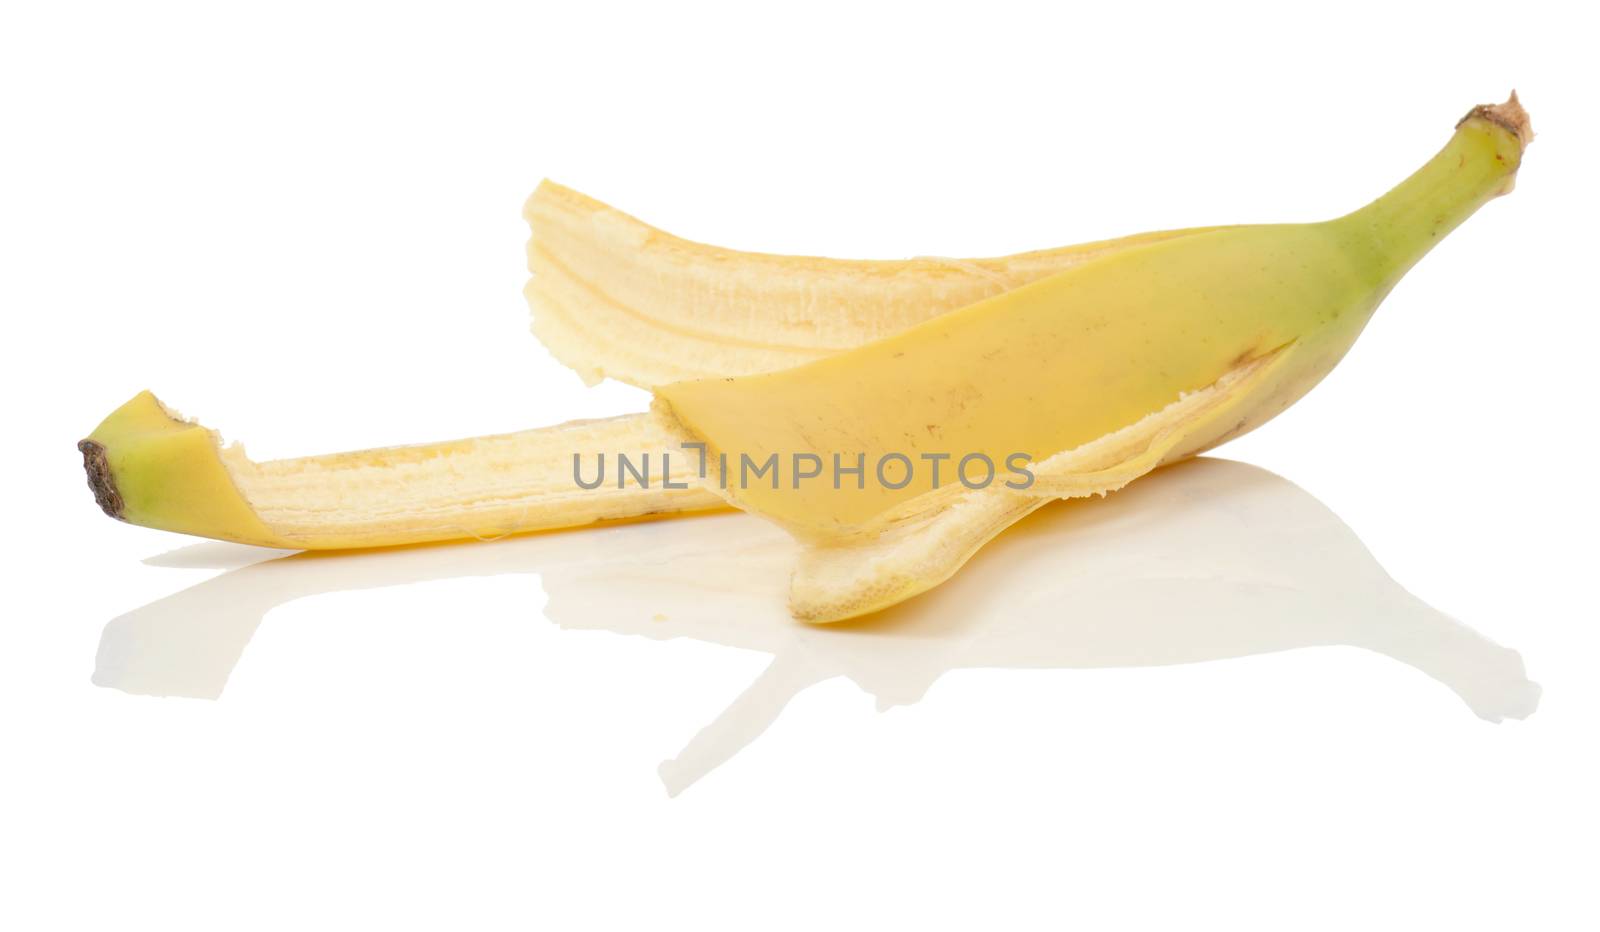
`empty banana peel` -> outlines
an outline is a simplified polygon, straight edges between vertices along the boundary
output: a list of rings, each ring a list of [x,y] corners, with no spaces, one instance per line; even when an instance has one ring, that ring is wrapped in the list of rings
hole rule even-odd
[[[218,539],[290,549],[348,549],[499,536],[728,506],[709,489],[607,484],[587,490],[575,483],[571,455],[584,452],[663,465],[682,439],[649,412],[495,436],[257,463],[239,447],[224,447],[218,434],[173,412],[145,391],[114,412],[79,446],[96,500],[109,516],[134,524]],[[738,252],[681,240],[570,189],[545,181],[524,209],[533,232],[528,249],[534,331],[559,358],[593,383],[607,376],[645,387],[681,379],[746,374],[785,368],[871,341],[982,297],[1128,247],[1197,231],[1168,231],[993,259],[844,260]]]
[[[240,446],[224,447],[216,432],[173,413],[145,391],[114,412],[79,446],[97,502],[108,515],[137,525],[268,547],[321,550],[377,547],[459,539],[499,537],[515,533],[725,507],[723,500],[705,489],[602,485],[587,490],[573,482],[573,452],[597,450],[628,456],[631,462],[685,457],[655,417],[642,413],[494,436],[264,462],[251,461]]]
[[[810,362],[896,333],[944,313],[1127,248],[1213,229],[1164,231],[996,258],[962,259],[927,257],[905,260],[842,260],[733,251],[680,239],[564,186],[545,180],[528,200],[523,211],[532,231],[527,251],[531,279],[524,291],[533,312],[533,332],[556,357],[592,385],[607,377],[648,389],[678,381],[772,372]]]
[[[112,414],[81,446],[96,498],[108,513],[132,523],[266,546],[331,549],[490,536],[734,505],[780,523],[806,545],[790,589],[793,614],[809,621],[838,620],[886,607],[946,580],[986,541],[1047,500],[1109,493],[1166,462],[1186,458],[1258,426],[1307,392],[1342,358],[1388,290],[1440,239],[1490,198],[1509,190],[1532,130],[1514,94],[1505,104],[1473,108],[1440,153],[1392,191],[1356,212],[1325,223],[1242,226],[1173,231],[999,259],[860,262],[738,253],[682,241],[564,188],[544,184],[527,204],[535,331],[561,359],[590,379],[610,375],[656,390],[652,412],[493,437],[262,463],[220,446],[214,433],[175,417],[146,392]],[[613,461],[613,479],[587,489],[578,465],[586,458]],[[623,458],[656,464],[656,475],[623,473]]]

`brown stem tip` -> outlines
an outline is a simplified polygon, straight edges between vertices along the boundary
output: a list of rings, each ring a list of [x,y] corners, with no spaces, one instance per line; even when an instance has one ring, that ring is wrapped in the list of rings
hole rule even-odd
[[[1501,126],[1516,135],[1524,148],[1533,141],[1534,135],[1528,114],[1520,104],[1514,89],[1507,101],[1501,104],[1476,106],[1457,123],[1457,127],[1468,120],[1477,116]]]
[[[84,439],[77,444],[78,450],[82,453],[89,486],[97,503],[108,516],[123,521],[124,502],[115,484],[104,446],[92,440]]]

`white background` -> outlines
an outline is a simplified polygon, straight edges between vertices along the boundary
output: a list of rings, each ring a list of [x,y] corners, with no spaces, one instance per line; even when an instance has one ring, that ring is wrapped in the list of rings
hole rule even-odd
[[[1592,33],[1544,5],[1178,4],[648,7],[12,3],[0,23],[0,303],[4,311],[6,593],[0,648],[0,925],[10,929],[561,928],[1595,929],[1599,692],[1594,582],[1595,115]],[[1544,697],[1528,720],[1486,724],[1435,680],[1380,653],[1335,646],[1140,669],[957,670],[938,678],[921,701],[884,712],[846,677],[802,691],[763,736],[673,799],[655,772],[771,661],[763,651],[557,627],[531,574],[402,582],[478,564],[437,547],[398,570],[319,562],[315,580],[222,590],[129,639],[108,621],[269,553],[203,545],[169,534],[113,524],[91,504],[72,444],[143,387],[267,458],[501,431],[643,407],[643,393],[614,383],[587,390],[525,332],[522,201],[543,176],[560,180],[682,235],[739,248],[846,256],[987,255],[1188,224],[1321,219],[1355,208],[1422,164],[1471,104],[1498,101],[1515,85],[1539,130],[1513,195],[1487,205],[1398,286],[1345,363],[1295,410],[1219,454],[1277,472],[1342,517],[1395,580],[1522,658]],[[143,690],[203,692],[218,673],[216,638],[248,638],[219,698],[156,698],[90,682],[104,636],[126,664],[167,664]],[[313,591],[240,628],[246,596],[272,602]]]

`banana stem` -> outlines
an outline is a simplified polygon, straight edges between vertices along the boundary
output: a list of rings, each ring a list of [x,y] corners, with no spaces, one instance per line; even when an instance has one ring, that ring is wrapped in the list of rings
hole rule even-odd
[[[1435,157],[1393,189],[1365,207],[1332,223],[1347,230],[1354,243],[1368,253],[1386,291],[1436,244],[1486,202],[1511,190],[1524,148],[1533,136],[1528,118],[1514,92],[1504,104],[1477,106],[1458,123],[1455,135]]]

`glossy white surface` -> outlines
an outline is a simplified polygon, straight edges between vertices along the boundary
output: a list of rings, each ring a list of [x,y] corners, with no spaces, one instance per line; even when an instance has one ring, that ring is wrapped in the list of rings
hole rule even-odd
[[[1549,7],[1453,6],[1448,19],[1387,4],[1310,13],[1283,7],[842,9],[607,12],[295,8],[245,14],[216,7],[45,5],[9,11],[1,35],[0,305],[7,309],[6,608],[0,641],[0,929],[555,928],[1594,929],[1600,773],[1593,418],[1595,135],[1587,34]],[[872,624],[813,630],[786,621],[780,605],[786,539],[742,515],[345,557],[292,557],[112,524],[92,506],[72,443],[142,387],[269,457],[490,432],[641,408],[643,393],[611,384],[587,390],[526,336],[519,204],[541,176],[556,177],[683,235],[754,249],[860,256],[993,254],[1167,226],[1315,218],[1357,207],[1423,161],[1470,103],[1499,99],[1516,84],[1539,132],[1515,191],[1470,220],[1395,290],[1347,361],[1303,403],[1259,432],[1105,500],[1050,507],[988,548],[954,582]]]
[[[543,614],[565,630],[603,630],[664,640],[683,638],[771,654],[771,663],[739,697],[658,772],[674,796],[744,747],[808,687],[843,676],[874,696],[879,711],[918,701],[943,674],[958,669],[1144,667],[1332,645],[1366,648],[1407,663],[1451,688],[1483,719],[1524,718],[1536,709],[1541,689],[1526,678],[1521,659],[1411,596],[1384,574],[1352,533],[1315,500],[1277,476],[1239,463],[1207,458],[1171,468],[1114,497],[1057,505],[1005,535],[946,586],[869,620],[824,626],[797,625],[784,608],[785,586],[798,549],[783,531],[744,514],[733,514],[469,544],[332,556],[303,554],[240,567],[114,619],[105,627],[96,658],[94,683],[136,694],[216,699],[266,613],[282,604],[323,595],[432,581],[517,574],[538,576],[548,597]],[[204,543],[151,561],[181,565],[217,549]]]

